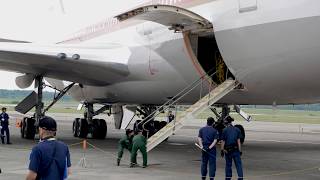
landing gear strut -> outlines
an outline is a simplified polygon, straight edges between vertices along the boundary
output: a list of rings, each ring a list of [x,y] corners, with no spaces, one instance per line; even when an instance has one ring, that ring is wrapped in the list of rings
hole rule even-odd
[[[40,119],[44,116],[47,111],[57,102],[72,88],[75,83],[72,83],[66,87],[62,90],[59,90],[45,84],[43,80],[43,76],[36,76],[35,79],[35,86],[37,89],[37,93],[33,92],[16,107],[16,111],[18,106],[19,106],[23,108],[21,110],[25,113],[32,109],[32,107],[35,107],[35,113],[33,117],[26,117],[22,120],[21,124],[21,128],[20,130],[22,139],[23,138],[30,139],[34,139],[35,135],[37,132]],[[52,102],[48,107],[44,109],[43,96],[43,90],[46,86],[50,87],[56,90],[61,91],[54,98]],[[30,106],[30,105],[33,101],[34,104]],[[24,105],[26,105],[25,109],[24,110]]]
[[[143,106],[137,109],[137,110],[142,116],[142,120],[137,120],[134,124],[134,129],[135,131],[139,129],[139,130],[143,130],[143,126],[145,122],[146,123],[144,127],[148,130],[143,132],[143,133],[146,137],[150,137],[167,125],[167,122],[165,121],[158,121],[154,120],[154,117],[151,117],[147,119],[144,118],[148,117],[151,114],[157,109],[156,106]]]
[[[230,107],[229,109],[228,105],[222,105],[222,110],[219,114],[215,108],[211,108],[212,112],[213,111],[217,118],[218,119],[216,123],[215,127],[218,131],[221,136],[223,130],[227,125],[225,118],[229,116],[230,112]],[[241,133],[241,137],[240,140],[241,144],[243,144],[245,140],[245,130],[243,126],[239,124],[235,125],[234,126],[239,129]]]
[[[39,123],[39,121],[44,114],[43,115],[42,110],[44,105],[42,100],[43,88],[44,90],[43,81],[43,77],[41,76],[37,76],[35,79],[35,85],[37,88],[37,95],[35,107],[35,112],[34,117],[29,118],[27,117],[24,118],[21,124],[21,137],[23,138],[30,139],[34,139],[37,132],[37,128]]]
[[[85,103],[85,107],[86,109],[84,113],[84,118],[76,118],[73,123],[73,133],[74,137],[84,138],[88,138],[87,137],[89,133],[93,139],[103,139],[106,137],[107,131],[107,125],[105,120],[103,119],[94,119],[93,117],[101,113],[110,108],[112,107],[108,105],[107,105],[96,111],[94,111],[93,104],[91,103]]]

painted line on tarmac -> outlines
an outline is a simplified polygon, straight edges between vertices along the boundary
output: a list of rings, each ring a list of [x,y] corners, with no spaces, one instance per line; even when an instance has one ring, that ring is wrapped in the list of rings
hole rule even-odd
[[[319,143],[315,142],[310,142],[304,141],[306,142],[296,141],[280,140],[260,140],[254,139],[250,139],[245,141],[262,142],[272,142],[281,143],[285,143],[300,144],[309,144],[316,145],[320,145],[320,141]]]

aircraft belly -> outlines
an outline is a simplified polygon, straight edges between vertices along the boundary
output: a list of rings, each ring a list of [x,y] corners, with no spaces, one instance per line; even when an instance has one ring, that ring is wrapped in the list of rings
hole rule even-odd
[[[113,84],[103,87],[86,86],[81,90],[73,91],[72,96],[79,100],[84,100],[93,102],[116,103],[141,104],[161,104],[169,100],[167,99],[174,96],[181,90],[196,80],[200,78],[200,75],[188,54],[184,42],[182,35],[180,38],[176,38],[169,41],[159,42],[155,42],[147,46],[130,47],[132,54],[128,63],[130,74],[125,81]],[[201,86],[198,86],[180,102],[189,104],[194,102],[199,99]],[[208,83],[204,83],[202,93],[205,94],[209,88],[207,87]]]
[[[279,104],[320,103],[320,84],[317,80],[320,74],[320,38],[319,34],[320,22],[320,16],[314,16],[297,19],[263,24],[229,30],[219,31],[215,33],[220,49],[226,63],[232,72],[239,81],[244,84],[246,90],[237,90],[222,99],[221,102],[236,104],[272,104],[274,103]]]

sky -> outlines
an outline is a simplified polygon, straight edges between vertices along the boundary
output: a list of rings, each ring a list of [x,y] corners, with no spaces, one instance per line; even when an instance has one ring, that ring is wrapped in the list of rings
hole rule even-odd
[[[105,18],[113,16],[137,5],[146,0],[26,0],[0,0],[0,38],[3,38],[36,42],[51,43],[60,41],[69,36],[73,33],[88,25],[93,24],[102,20]],[[0,89],[19,89],[15,84],[15,77],[19,74],[10,72],[0,71]],[[33,89],[31,86],[29,89]]]

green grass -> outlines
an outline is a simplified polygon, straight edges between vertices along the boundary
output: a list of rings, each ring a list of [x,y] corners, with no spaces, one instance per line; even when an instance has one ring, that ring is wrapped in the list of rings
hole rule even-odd
[[[320,124],[320,112],[318,111],[293,110],[282,110],[276,109],[278,110],[266,109],[260,109],[248,108],[246,109],[241,109],[243,110],[247,113],[252,116],[254,121],[273,122],[297,123],[318,124]],[[214,114],[209,111],[205,111],[205,112],[200,114],[197,118],[205,118],[209,116],[214,116],[212,115]],[[232,112],[231,116],[238,120],[242,120],[242,118],[237,114]]]
[[[269,109],[245,108],[243,108],[244,111],[253,117],[254,121],[274,122],[297,123],[320,124],[320,111],[295,110]],[[51,113],[72,113],[83,114],[83,110],[77,112],[76,108],[79,102],[73,101],[60,101],[52,107],[49,111]],[[0,98],[0,105],[9,104],[8,111],[14,111],[14,105],[20,100],[14,99],[4,98]],[[215,117],[213,113],[209,110],[207,110],[196,117],[200,119],[205,119],[210,116]],[[231,114],[236,120],[243,120],[236,112]],[[49,103],[50,102],[45,102],[45,108]],[[162,117],[166,114],[161,114],[158,116]]]

